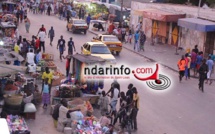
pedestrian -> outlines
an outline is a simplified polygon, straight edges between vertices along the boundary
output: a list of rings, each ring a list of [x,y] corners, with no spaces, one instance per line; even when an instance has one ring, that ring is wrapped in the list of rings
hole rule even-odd
[[[136,31],[135,35],[134,36],[135,42],[134,47],[134,51],[139,51],[139,31]]]
[[[38,49],[42,50],[43,47],[43,53],[45,53],[45,43],[46,33],[44,31],[40,31],[38,35],[38,37],[40,40],[40,48]]]
[[[18,9],[16,13],[17,23],[18,24],[20,19],[20,15],[21,11]]]
[[[194,48],[191,53],[191,69],[193,69],[194,73],[194,77],[196,74],[196,70],[197,72],[196,67],[196,63],[197,53],[196,55]]]
[[[49,91],[50,87],[49,89],[48,79],[45,79],[45,82],[43,86],[43,96],[42,94],[43,107],[44,109],[47,108],[48,104],[50,104],[50,96]]]
[[[131,82],[128,86],[128,91],[127,89],[126,96],[127,96],[129,101],[128,102],[129,105],[132,101],[133,99],[133,92],[132,87],[133,89],[133,84]]]
[[[67,55],[66,57],[62,56],[64,59],[67,59],[66,64],[66,76],[68,77],[70,73],[70,65],[72,57],[71,55]]]
[[[16,28],[15,33],[16,39],[19,40],[19,36],[20,36],[18,28]]]
[[[186,62],[184,56],[181,56],[183,57],[179,60],[177,64],[179,69],[179,81],[181,82],[184,75],[185,71]]]
[[[24,21],[25,21],[25,24],[26,32],[29,33],[30,26],[31,22],[30,24],[30,20],[27,16]]]
[[[34,65],[35,63],[35,59],[34,61],[35,57],[35,54],[33,53],[33,49],[29,49],[31,50],[27,53],[27,59],[26,57],[27,61],[26,66],[30,65]]]
[[[52,9],[50,5],[49,5],[47,9],[47,13],[49,17],[50,16]]]
[[[87,23],[89,29],[91,19],[91,15],[89,13],[86,19],[86,23]]]
[[[185,68],[185,75],[187,81],[187,78],[190,79],[190,71],[191,59],[188,53],[186,53],[185,56],[186,65]]]
[[[79,19],[81,19],[82,11],[82,5],[79,10]]]
[[[128,36],[126,44],[127,43],[129,42],[131,45],[132,39],[132,31],[130,30],[129,29]]]
[[[71,16],[71,11],[69,10],[67,10],[67,17],[66,15],[67,19],[67,23],[69,23]]]
[[[24,59],[26,59],[26,55],[28,51],[28,46],[26,38],[23,38],[23,40],[21,44],[20,42],[21,54],[22,55]]]
[[[141,30],[140,33],[140,51],[143,50],[144,52],[144,46],[146,39],[146,34],[145,36],[144,31]]]
[[[62,62],[62,57],[63,53],[65,50],[66,49],[65,44],[65,39],[64,41],[62,34],[59,40],[58,39],[57,50],[59,48],[60,55],[60,59]]]
[[[202,63],[199,69],[199,82],[198,86],[199,84],[199,88],[203,93],[204,91],[204,82],[206,78],[207,80],[208,66],[206,63],[206,59],[203,59]]]
[[[194,50],[197,55],[199,53],[198,46],[199,45],[195,45]]]
[[[35,53],[38,49],[42,48],[40,46],[40,37],[38,38],[36,38],[35,47]],[[41,51],[41,50],[40,49],[40,51]]]
[[[106,93],[106,95],[110,94],[108,93],[111,92],[111,97],[110,95],[111,99],[110,104],[109,104],[111,108],[111,113],[110,113],[112,117],[113,115],[116,116],[116,107],[118,100],[120,90],[118,85],[116,83],[112,83],[111,85],[111,89]]]
[[[124,92],[120,92],[120,104],[119,113],[118,111],[117,116],[114,120],[113,125],[115,125],[119,117],[119,122],[122,123],[121,120],[122,122],[123,115],[127,114],[124,112],[126,111],[122,109],[127,108],[128,102],[129,101],[127,96],[126,96]]]
[[[108,111],[109,98],[105,95],[105,91],[102,91],[102,94],[100,98],[99,99],[100,105],[99,103],[100,107],[100,111],[102,116],[104,116]]]
[[[38,35],[40,31],[44,31],[45,33],[46,34],[47,34],[46,31],[46,29],[42,23],[42,25],[40,29],[39,28]]]
[[[136,25],[137,31],[141,31],[142,29],[142,22],[139,22],[137,26]]]
[[[139,95],[137,91],[136,87],[133,87],[132,92],[133,90],[133,107],[134,105],[132,112],[132,123],[133,125],[131,126],[134,126],[134,130],[137,130],[137,116],[139,109],[139,104],[140,100],[139,99]]]
[[[125,38],[126,34],[126,30],[124,26],[121,28],[121,39],[122,37],[121,41],[123,42],[126,42]]]
[[[18,54],[20,54],[20,49],[19,44],[16,43],[14,47],[14,51]],[[20,61],[18,59],[14,61],[14,65],[19,66],[20,66]]]
[[[36,37],[33,35],[32,37],[31,44],[30,44],[32,48],[34,48],[35,51],[36,49],[35,48],[36,44],[36,40],[35,42]],[[36,51],[35,52],[36,54]]]
[[[206,63],[208,67],[207,79],[206,84],[208,83],[208,79],[210,81],[209,85],[213,84],[212,83],[212,81],[211,77],[214,66],[214,63],[212,59],[211,60],[211,56],[209,56],[207,62]]]
[[[69,43],[68,41],[68,55],[73,55],[73,48],[74,50],[75,51],[76,51],[73,39],[71,36]]]
[[[40,50],[38,49],[36,52],[35,60],[35,64],[38,64],[41,59],[42,59],[42,55]]]
[[[45,72],[43,72],[42,77],[42,89],[44,86],[46,78],[47,80],[48,78],[49,89],[49,93],[51,93],[52,82],[53,80],[53,75],[51,71],[50,72],[49,67],[46,67],[45,70]],[[43,92],[43,89],[42,90]]]
[[[53,26],[51,26],[51,29],[50,29],[48,34],[48,38],[50,38],[50,44],[52,47],[52,43],[55,35],[55,30],[54,32]]]
[[[199,52],[196,58],[196,74],[194,75],[196,75],[202,63],[203,58],[201,52]]]
[[[22,24],[24,13],[23,9],[21,7],[20,14],[20,21]]]

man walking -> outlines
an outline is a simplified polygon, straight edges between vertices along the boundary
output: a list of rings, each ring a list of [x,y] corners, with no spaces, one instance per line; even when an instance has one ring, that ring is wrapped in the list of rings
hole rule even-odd
[[[86,22],[88,26],[89,29],[91,19],[91,15],[89,13],[87,19],[86,17]]]
[[[186,62],[184,56],[181,56],[183,57],[179,60],[177,64],[179,69],[179,81],[181,82],[184,75],[185,71]]]
[[[208,65],[206,63],[206,59],[203,59],[203,62],[199,69],[199,88],[203,93],[204,91],[204,80],[207,79],[208,67]]]
[[[211,75],[213,70],[214,63],[212,59],[211,60],[211,56],[209,56],[207,61],[206,64],[208,65],[208,69],[207,78],[206,85],[208,83],[208,79],[210,81],[209,85],[213,84],[212,83]]]
[[[44,31],[40,31],[38,35],[38,38],[40,38],[40,45],[39,48],[40,46],[39,50],[40,48],[40,52],[43,46],[43,53],[45,53],[45,43],[46,33]]]
[[[61,62],[62,61],[62,57],[63,53],[65,50],[65,39],[64,41],[62,34],[59,40],[58,39],[57,50],[59,47],[60,57]]]
[[[50,44],[52,47],[52,43],[55,35],[55,30],[54,32],[53,26],[51,26],[51,29],[50,29],[48,34],[48,38],[50,38]]]
[[[68,41],[68,55],[73,55],[73,48],[74,50],[75,51],[76,51],[73,39],[71,36],[69,43]]]
[[[134,47],[134,51],[137,50],[135,51],[139,51],[139,31],[136,31],[135,35],[134,36],[135,42]]]
[[[140,33],[140,51],[143,50],[144,52],[144,46],[146,39],[146,34],[145,36],[144,31],[141,30]]]

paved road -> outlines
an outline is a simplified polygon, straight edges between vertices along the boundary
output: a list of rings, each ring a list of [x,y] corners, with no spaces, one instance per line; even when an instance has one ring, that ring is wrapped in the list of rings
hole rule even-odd
[[[173,84],[168,91],[153,91],[146,87],[144,82],[133,80],[119,81],[121,85],[123,91],[126,91],[129,83],[133,83],[137,87],[140,97],[140,109],[138,115],[138,129],[137,134],[206,134],[213,134],[215,131],[214,125],[215,123],[215,116],[213,116],[215,112],[215,106],[214,102],[215,96],[214,85],[210,86],[206,85],[205,93],[200,92],[197,88],[197,79],[192,79],[188,80],[181,83],[178,82],[178,75],[174,72],[166,68],[162,68],[170,77]],[[80,54],[80,47],[86,42],[91,40],[94,35],[87,33],[87,35],[77,34],[73,34],[67,31],[65,27],[66,25],[66,21],[59,20],[56,16],[34,15],[30,13],[29,14],[31,22],[30,34],[26,34],[24,30],[24,24],[21,24],[19,28],[23,35],[30,38],[33,34],[36,35],[41,24],[44,24],[47,30],[53,25],[55,30],[56,35],[53,47],[46,43],[46,51],[55,55],[55,62],[61,71],[65,72],[65,61],[60,62],[59,58],[59,54],[56,48],[56,43],[61,34],[67,40],[71,37],[73,37],[77,50]],[[36,120],[28,120],[29,127],[32,131],[32,134],[59,134],[53,127],[51,116],[49,115],[49,111],[44,111],[40,106]],[[120,55],[121,56],[116,57],[118,62],[123,63],[130,65],[134,65],[139,66],[152,63],[143,58],[138,55],[124,49]],[[109,88],[110,83],[107,80],[105,83],[105,91]]]

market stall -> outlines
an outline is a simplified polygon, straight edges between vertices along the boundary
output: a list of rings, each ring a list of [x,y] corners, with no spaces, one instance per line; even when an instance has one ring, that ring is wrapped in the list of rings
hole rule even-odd
[[[17,27],[13,22],[1,22],[0,25],[0,30],[3,35],[3,37],[14,37],[15,31]]]
[[[1,19],[2,22],[11,22],[15,24],[16,26],[18,24],[18,20],[16,16],[13,14],[4,14]]]

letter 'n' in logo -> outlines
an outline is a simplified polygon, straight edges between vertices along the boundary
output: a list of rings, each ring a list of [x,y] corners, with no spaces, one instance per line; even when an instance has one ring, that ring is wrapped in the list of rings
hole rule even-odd
[[[160,74],[158,75],[159,66],[160,65],[156,64],[156,69],[154,73],[150,76],[145,78],[140,78],[142,77],[137,76],[136,72],[133,70],[132,72],[135,78],[141,81],[146,81],[147,86],[151,88],[151,89],[158,90],[164,90],[170,87],[171,83],[171,82],[170,78],[162,74]]]

